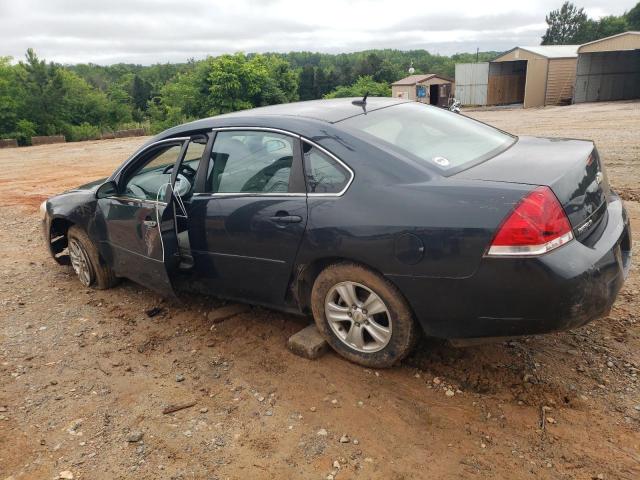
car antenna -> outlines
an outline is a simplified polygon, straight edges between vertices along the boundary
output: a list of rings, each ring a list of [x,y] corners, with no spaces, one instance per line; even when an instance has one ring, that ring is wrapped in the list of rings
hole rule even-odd
[[[369,94],[369,92],[367,91],[361,100],[353,100],[352,103],[353,105],[360,106],[362,107],[365,113],[366,113],[366,101]]]

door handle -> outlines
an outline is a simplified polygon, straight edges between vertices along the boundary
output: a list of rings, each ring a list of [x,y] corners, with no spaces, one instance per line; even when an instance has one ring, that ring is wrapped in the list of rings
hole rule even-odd
[[[144,226],[148,227],[149,228],[154,228],[157,226],[157,222],[153,220],[144,220],[143,222]]]
[[[288,224],[299,223],[303,220],[301,216],[293,215],[276,215],[276,216],[269,217],[272,221],[283,224]]]

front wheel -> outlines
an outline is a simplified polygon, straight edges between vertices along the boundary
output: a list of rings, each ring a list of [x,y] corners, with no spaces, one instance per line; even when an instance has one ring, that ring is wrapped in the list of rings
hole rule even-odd
[[[72,267],[82,285],[86,287],[92,287],[98,289],[106,289],[112,287],[117,283],[117,279],[110,267],[106,265],[101,261],[99,253],[97,249],[84,230],[76,226],[71,226],[67,232],[68,251]]]
[[[335,351],[349,360],[367,367],[383,368],[392,366],[408,355],[416,342],[418,331],[411,310],[397,288],[382,277],[368,269],[356,264],[341,263],[330,266],[323,270],[317,278],[312,289],[311,302],[315,323],[322,334]]]

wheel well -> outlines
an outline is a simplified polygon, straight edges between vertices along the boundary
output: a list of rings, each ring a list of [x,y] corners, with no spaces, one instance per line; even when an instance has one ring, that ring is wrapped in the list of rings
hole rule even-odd
[[[68,255],[64,254],[63,253],[68,244],[67,234],[70,227],[74,225],[74,223],[64,218],[54,218],[51,223],[49,233],[49,239],[48,237],[51,252],[55,260],[62,264],[66,264],[69,263]]]
[[[51,223],[50,230],[50,235],[51,239],[61,236],[66,236],[68,231],[70,227],[74,225],[74,223],[66,219],[62,218],[54,218]]]
[[[347,262],[357,264],[382,275],[378,270],[366,264],[348,258],[340,257],[328,257],[315,260],[309,264],[299,266],[292,284],[292,291],[294,298],[297,303],[300,310],[304,313],[311,313],[311,292],[315,281],[319,274],[327,267],[334,264]]]

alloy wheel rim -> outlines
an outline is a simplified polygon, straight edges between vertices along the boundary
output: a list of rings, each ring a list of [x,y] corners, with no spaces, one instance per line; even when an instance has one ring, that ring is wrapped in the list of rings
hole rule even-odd
[[[390,314],[386,305],[378,295],[366,286],[355,282],[345,281],[334,285],[327,294],[325,301],[325,316],[330,327],[339,340],[354,350],[365,353],[372,353],[382,350],[389,344],[392,334],[392,323]]]
[[[93,280],[93,272],[86,251],[82,245],[74,239],[70,239],[68,246],[69,254],[72,266],[82,285],[89,287]]]

